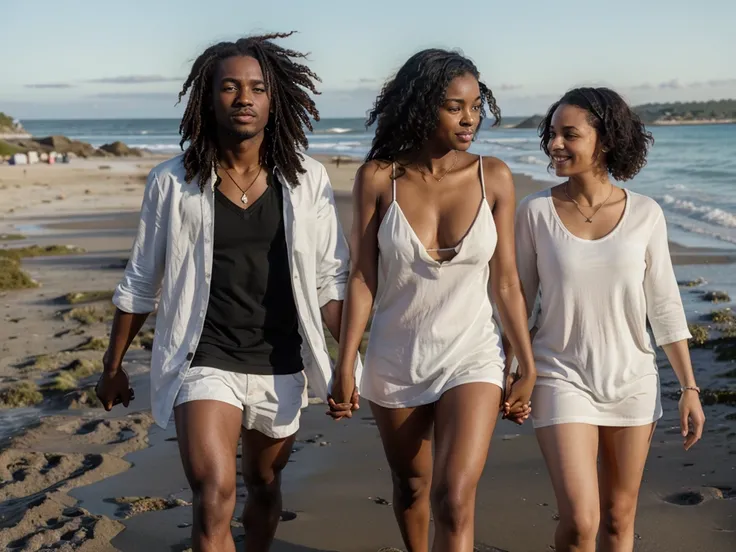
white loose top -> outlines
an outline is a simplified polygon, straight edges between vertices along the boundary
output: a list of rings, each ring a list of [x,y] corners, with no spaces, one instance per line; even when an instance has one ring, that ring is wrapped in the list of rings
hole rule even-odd
[[[611,233],[597,240],[586,240],[575,236],[564,226],[554,206],[550,189],[526,197],[518,207],[516,224],[517,262],[530,314],[539,290],[540,300],[533,349],[540,385],[553,385],[561,380],[586,394],[591,401],[602,403],[617,403],[640,392],[643,385],[658,375],[653,346],[646,328],[648,319],[656,342],[660,346],[691,337],[687,324],[670,256],[664,215],[658,204],[651,198],[626,190],[626,204],[621,220]]]
[[[182,154],[153,168],[149,175],[144,194],[138,231],[124,275],[114,294],[113,302],[120,310],[130,313],[148,313],[158,309],[151,361],[151,402],[155,423],[165,428],[170,418],[175,400],[188,371],[201,335],[209,298],[213,254],[215,169],[198,175],[190,184],[186,182]],[[332,367],[323,332],[320,308],[331,300],[342,300],[348,275],[349,249],[340,225],[332,189],[324,165],[306,156],[301,156],[305,173],[299,174],[295,183],[279,177],[284,193],[283,211],[290,268],[302,342],[302,357],[310,388],[319,397],[326,398],[332,383]],[[359,358],[356,367],[358,375],[362,368]],[[273,173],[283,176],[277,167]]]

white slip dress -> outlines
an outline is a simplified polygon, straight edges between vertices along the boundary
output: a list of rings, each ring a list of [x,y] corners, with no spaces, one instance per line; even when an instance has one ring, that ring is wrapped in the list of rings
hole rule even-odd
[[[436,261],[423,245],[405,217],[396,197],[396,180],[392,178],[393,197],[378,230],[379,261],[376,306],[369,337],[362,377],[359,386],[361,395],[369,401],[388,408],[409,408],[436,402],[445,391],[463,384],[482,382],[494,384],[503,389],[504,357],[499,333],[494,322],[489,282],[490,272],[489,264],[497,243],[497,233],[492,212],[486,198],[481,157],[479,167],[482,200],[475,219],[460,243],[452,249],[456,255],[447,261]]]

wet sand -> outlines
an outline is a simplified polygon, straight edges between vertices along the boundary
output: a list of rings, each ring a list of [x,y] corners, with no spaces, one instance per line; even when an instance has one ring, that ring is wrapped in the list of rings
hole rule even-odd
[[[0,425],[6,433],[33,420],[41,425],[0,444],[0,550],[42,550],[65,541],[68,550],[186,550],[191,520],[191,494],[181,469],[172,423],[165,431],[150,423],[148,379],[149,351],[141,348],[131,351],[125,360],[137,397],[129,410],[117,406],[110,414],[96,408],[65,408],[49,400],[31,409],[0,410]],[[0,185],[8,195],[0,233],[26,233],[28,240],[1,242],[0,246],[65,243],[86,248],[83,255],[26,259],[22,265],[42,286],[31,290],[1,292],[0,387],[25,379],[42,380],[54,371],[26,365],[37,355],[73,350],[92,337],[105,337],[110,329],[107,320],[86,325],[62,316],[70,307],[59,298],[70,292],[112,289],[119,279],[137,222],[145,168],[123,162],[108,169],[98,169],[96,162],[66,167],[29,167],[25,178],[16,167],[0,167]],[[304,411],[298,445],[284,476],[284,514],[273,550],[277,552],[341,551],[360,552],[403,546],[392,514],[390,477],[375,426],[367,404],[349,423],[330,423],[322,405],[315,404]],[[664,398],[665,416],[658,426],[646,470],[637,520],[638,551],[724,551],[736,548],[736,409],[721,404],[706,407],[707,429],[703,442],[686,454],[681,448],[675,400]],[[478,550],[535,551],[551,550],[556,511],[553,493],[530,425],[521,428],[499,420],[478,494],[476,534]],[[726,252],[683,248],[670,245],[681,279],[705,274],[710,281],[734,284],[734,267],[716,264],[734,259]],[[350,190],[357,163],[335,166],[326,159],[344,229],[350,227]],[[718,377],[734,366],[716,361],[711,349],[696,349],[692,353],[701,387],[728,386],[732,381]],[[519,199],[545,185],[516,174],[515,181]],[[661,357],[663,391],[667,393],[676,386],[674,375]],[[67,355],[99,359],[101,351],[71,352]],[[239,515],[246,495],[241,481],[235,517]],[[80,379],[80,387],[92,385],[95,375]],[[234,521],[233,534],[242,540],[242,529]],[[714,306],[697,303],[704,313]],[[692,305],[691,290],[682,290]],[[105,301],[91,304],[102,310]]]

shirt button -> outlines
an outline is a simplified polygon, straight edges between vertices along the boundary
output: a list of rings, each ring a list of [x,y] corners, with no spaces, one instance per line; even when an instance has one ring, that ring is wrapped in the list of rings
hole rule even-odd
[[[193,354],[192,352],[189,352],[186,357],[186,360],[190,361],[191,360],[192,360],[194,355]]]

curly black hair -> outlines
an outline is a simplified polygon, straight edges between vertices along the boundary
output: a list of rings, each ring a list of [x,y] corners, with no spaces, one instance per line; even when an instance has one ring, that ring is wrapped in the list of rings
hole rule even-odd
[[[598,131],[598,153],[604,156],[603,160],[607,171],[616,181],[626,181],[632,179],[646,164],[647,153],[654,141],[652,134],[648,132],[640,118],[619,94],[606,87],[597,88],[583,87],[568,91],[562,98],[551,106],[539,126],[540,146],[546,155],[551,155],[548,146],[550,139],[550,131],[553,114],[560,105],[573,105],[588,111],[588,122]]]
[[[440,49],[426,49],[413,55],[384,86],[368,116],[366,127],[377,125],[371,148],[365,161],[376,160],[394,162],[402,158],[415,155],[434,132],[439,118],[439,110],[445,99],[446,91],[452,79],[470,73],[478,80],[481,94],[481,122],[486,115],[485,104],[495,119],[494,126],[500,123],[501,114],[491,90],[481,81],[479,71],[472,61],[456,52]]]
[[[288,183],[297,184],[297,174],[303,174],[302,159],[297,148],[307,149],[308,143],[304,128],[313,129],[309,116],[319,121],[319,114],[314,102],[306,90],[318,95],[314,81],[321,82],[318,76],[306,66],[293,61],[308,55],[278,46],[271,40],[290,37],[294,32],[245,37],[233,42],[222,42],[209,47],[196,59],[179,95],[179,101],[190,91],[187,106],[179,128],[181,136],[180,147],[184,148],[185,141],[190,143],[184,154],[184,164],[186,171],[186,181],[190,182],[203,171],[209,171],[217,159],[218,147],[216,137],[217,124],[212,109],[212,81],[219,61],[236,56],[247,56],[255,58],[259,62],[270,95],[271,113],[264,137],[264,157],[260,162],[269,167],[278,166]]]

